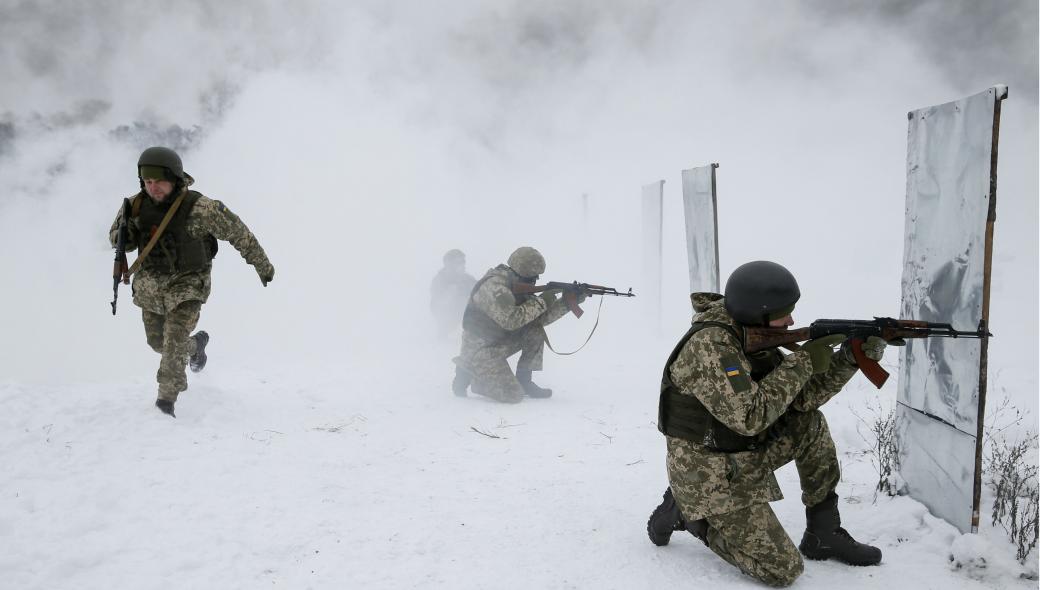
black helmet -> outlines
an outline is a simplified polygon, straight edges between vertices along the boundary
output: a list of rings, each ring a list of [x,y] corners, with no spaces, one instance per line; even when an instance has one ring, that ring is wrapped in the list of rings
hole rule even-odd
[[[139,177],[141,177],[141,166],[148,166],[161,167],[167,169],[174,178],[184,181],[185,175],[181,159],[175,151],[169,148],[156,146],[145,149],[139,157],[138,166]]]
[[[766,261],[753,261],[740,266],[730,275],[725,287],[725,308],[737,322],[747,325],[766,325],[770,319],[789,314],[800,297],[800,291],[794,276],[785,268],[777,263]]]

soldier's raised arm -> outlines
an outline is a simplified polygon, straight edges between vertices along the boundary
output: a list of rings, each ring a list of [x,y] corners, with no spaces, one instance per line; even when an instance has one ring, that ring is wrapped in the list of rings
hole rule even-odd
[[[543,316],[541,321],[543,325],[548,325],[560,319],[569,313],[570,309],[563,297],[559,297],[556,292],[547,292],[542,295],[547,304],[547,311]],[[584,294],[579,297],[579,303],[585,300]]]
[[[849,361],[842,348],[833,353],[830,368],[825,372],[813,375],[803,388],[799,395],[792,404],[793,408],[799,411],[810,411],[820,407],[841,391],[841,390],[855,374],[858,368],[855,364]]]
[[[504,329],[510,331],[516,330],[534,321],[544,314],[546,310],[546,302],[540,297],[530,297],[522,303],[517,305],[515,296],[507,285],[497,281],[492,280],[484,283],[473,296],[473,303],[497,324]]]
[[[779,367],[757,383],[750,378],[751,366],[729,334],[720,328],[705,328],[690,339],[670,368],[673,381],[684,392],[695,396],[713,416],[735,432],[745,436],[753,436],[769,427],[783,414],[812,375],[813,370],[809,355],[801,352],[788,355]]]

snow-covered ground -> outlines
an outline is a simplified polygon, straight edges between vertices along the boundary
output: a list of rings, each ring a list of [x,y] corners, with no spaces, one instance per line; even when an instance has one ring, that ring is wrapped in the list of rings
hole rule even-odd
[[[720,275],[751,259],[773,259],[793,270],[803,293],[795,318],[898,316],[905,209],[907,112],[1007,83],[1011,92],[1002,105],[993,265],[988,411],[1006,397],[1023,418],[1015,435],[1038,427],[1037,9],[1035,0],[950,6],[944,0],[856,5],[826,0],[756,3],[578,0],[403,2],[142,0],[132,3],[22,2],[0,8],[0,334],[0,588],[581,588],[758,587],[685,534],[660,549],[646,539],[645,523],[665,487],[664,442],[655,425],[661,364],[690,319],[680,194],[681,169],[718,162]],[[210,367],[190,380],[173,420],[154,409],[157,356],[146,346],[139,314],[124,286],[116,318],[109,315],[111,252],[105,233],[123,198],[136,190],[134,162],[153,143],[177,147],[202,193],[221,200],[253,229],[278,271],[268,289],[225,243],[214,263],[213,292],[199,326],[211,332]],[[555,397],[510,406],[450,395],[452,343],[427,340],[429,281],[449,248],[462,248],[477,276],[521,245],[537,246],[548,258],[546,278],[635,288],[636,299],[607,301],[599,329],[586,350],[565,359],[548,354],[540,384],[555,388]],[[989,491],[984,489],[980,535],[961,535],[909,497],[876,496],[864,420],[894,404],[896,378],[879,393],[859,376],[825,410],[842,457],[841,512],[851,533],[884,549],[882,566],[857,570],[833,563],[808,563],[797,588],[1036,588],[1036,553],[1020,567],[1002,529],[989,526]],[[664,179],[663,322],[657,330],[639,265],[639,186]],[[787,498],[773,506],[796,542],[804,525],[795,471],[789,466],[778,474]],[[554,324],[550,335],[565,351],[580,344],[596,315]]]
[[[663,437],[656,431],[656,384],[666,343],[641,355],[618,354],[603,338],[575,357],[549,359],[539,381],[555,388],[554,398],[504,406],[478,397],[459,399],[449,393],[450,349],[401,350],[401,365],[355,363],[285,366],[242,363],[215,332],[207,370],[190,378],[191,386],[178,403],[176,421],[155,410],[151,367],[135,368],[106,384],[33,386],[0,383],[0,448],[4,449],[5,475],[0,481],[0,532],[5,548],[0,560],[4,588],[566,588],[759,587],[686,534],[676,534],[667,548],[654,547],[645,536],[646,519],[666,485]],[[839,491],[844,524],[859,539],[881,547],[885,557],[880,567],[852,568],[829,562],[809,562],[795,588],[1035,588],[1037,582],[1025,580],[1002,533],[985,526],[980,536],[963,536],[912,499],[873,494],[875,478],[853,409],[863,415],[873,388],[860,376],[825,408],[844,466]],[[787,499],[772,505],[797,543],[805,523],[793,464],[778,472]]]

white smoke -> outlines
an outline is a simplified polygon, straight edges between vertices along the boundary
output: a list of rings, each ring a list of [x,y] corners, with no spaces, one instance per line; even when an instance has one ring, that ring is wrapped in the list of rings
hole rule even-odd
[[[100,380],[111,366],[151,366],[128,288],[122,291],[119,318],[108,316],[110,251],[105,234],[121,198],[136,191],[134,164],[141,148],[162,143],[179,149],[201,192],[223,201],[252,227],[277,267],[276,280],[266,291],[229,246],[215,260],[214,293],[201,319],[228,356],[259,363],[321,355],[367,357],[377,366],[405,362],[425,333],[427,286],[445,249],[462,247],[475,274],[502,261],[516,245],[535,245],[549,257],[549,279],[599,282],[638,291],[638,187],[666,179],[666,334],[681,332],[688,318],[679,170],[718,161],[721,275],[749,259],[776,259],[799,276],[804,296],[797,318],[894,315],[898,312],[905,186],[906,112],[1008,82],[1011,90],[1002,121],[993,313],[993,362],[1015,387],[1036,387],[1037,338],[1014,335],[1013,325],[1037,326],[1036,35],[987,37],[987,22],[971,20],[977,53],[961,42],[946,54],[925,20],[897,26],[891,12],[872,14],[810,2],[772,7],[710,3],[547,2],[355,3],[265,2],[14,3],[0,7],[1,67],[0,101],[0,270],[9,278],[1,300],[9,312],[0,372],[10,380]],[[628,326],[639,319],[639,300],[608,301],[603,340],[636,351],[662,349]],[[973,56],[987,71],[953,69],[943,55]],[[590,225],[582,226],[579,199],[589,193]],[[1035,17],[1036,7],[1021,1],[1006,8]],[[1023,77],[1023,54],[1034,64]]]

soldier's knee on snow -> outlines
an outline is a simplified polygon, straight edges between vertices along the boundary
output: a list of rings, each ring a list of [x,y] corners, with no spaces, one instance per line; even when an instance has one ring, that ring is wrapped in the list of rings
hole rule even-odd
[[[793,584],[796,579],[804,572],[804,565],[800,555],[796,555],[787,567],[771,569],[760,580],[764,583],[774,587],[787,587]]]

